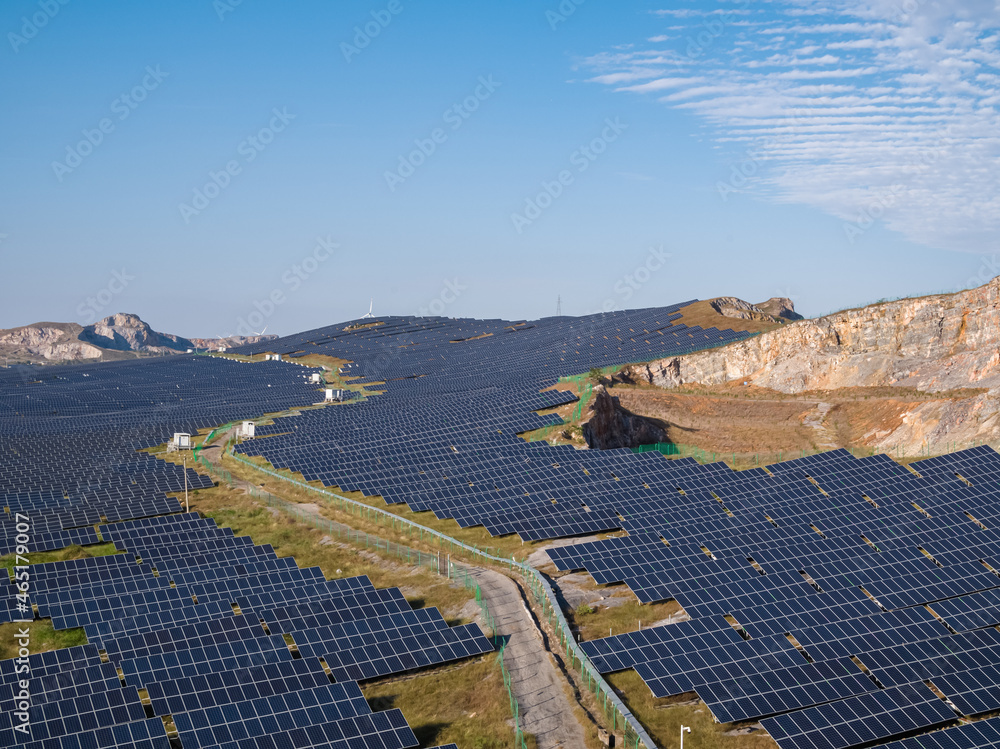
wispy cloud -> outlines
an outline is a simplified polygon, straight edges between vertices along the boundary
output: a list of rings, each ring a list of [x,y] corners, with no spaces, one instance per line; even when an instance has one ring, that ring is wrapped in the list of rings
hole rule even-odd
[[[654,96],[666,105],[686,110],[709,124],[726,159],[707,181],[749,152],[761,155],[761,167],[743,188],[769,200],[808,204],[851,222],[868,208],[874,196],[891,191],[893,201],[879,210],[882,222],[915,242],[953,250],[996,251],[1000,233],[1000,5],[991,0],[775,0],[757,5],[741,0],[722,0],[681,9],[653,11],[644,43],[595,55],[586,62],[594,82],[628,93]],[[668,24],[683,26],[669,37],[662,35]]]

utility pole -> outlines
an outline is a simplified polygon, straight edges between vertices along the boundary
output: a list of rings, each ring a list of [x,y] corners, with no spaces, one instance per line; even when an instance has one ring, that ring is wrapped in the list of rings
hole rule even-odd
[[[188,481],[186,471],[186,455],[183,459],[184,476],[185,486],[185,513],[189,512],[188,484]]]
[[[557,299],[556,316],[561,316],[561,295],[557,295]]]

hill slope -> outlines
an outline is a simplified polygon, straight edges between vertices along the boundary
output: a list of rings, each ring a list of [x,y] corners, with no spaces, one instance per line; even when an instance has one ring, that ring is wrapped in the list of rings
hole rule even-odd
[[[813,394],[819,402],[844,395],[851,389],[887,388],[886,397],[896,405],[877,419],[874,404],[862,430],[854,429],[854,436],[866,445],[886,449],[901,445],[914,452],[924,444],[1000,439],[1000,277],[982,287],[958,293],[895,301],[835,313],[822,318],[792,322],[758,336],[714,350],[632,366],[623,373],[625,380],[671,390],[709,387],[732,393],[732,387],[745,385],[791,396]],[[939,395],[931,399],[906,397],[904,391]],[[834,410],[834,404],[823,410],[821,422]]]
[[[215,339],[188,339],[155,331],[135,314],[117,313],[88,326],[71,323],[42,322],[10,329],[0,329],[0,355],[12,362],[29,362],[34,363],[131,358],[138,355],[157,355],[181,353],[197,348],[214,348],[220,345],[236,346],[270,339],[276,336],[235,337],[222,341]]]

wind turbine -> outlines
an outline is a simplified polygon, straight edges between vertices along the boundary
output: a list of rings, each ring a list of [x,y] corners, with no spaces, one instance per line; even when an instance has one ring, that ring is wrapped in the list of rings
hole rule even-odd
[[[373,307],[373,297],[370,301],[370,307],[368,313],[364,314],[361,319],[366,319],[370,318],[375,319],[372,311]]]

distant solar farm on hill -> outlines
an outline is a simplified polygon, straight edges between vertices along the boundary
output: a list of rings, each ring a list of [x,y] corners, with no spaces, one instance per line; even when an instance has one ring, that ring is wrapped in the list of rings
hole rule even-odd
[[[613,533],[547,551],[558,570],[586,570],[597,584],[625,583],[643,604],[675,600],[691,619],[589,641],[582,648],[603,675],[634,669],[657,699],[695,692],[720,723],[758,721],[781,749],[873,747],[988,747],[998,743],[1000,704],[1000,534],[997,530],[1000,456],[987,446],[902,466],[882,454],[858,459],[842,450],[749,470],[625,450],[596,451],[525,442],[520,435],[561,421],[535,412],[571,403],[577,395],[552,388],[562,376],[692,352],[746,338],[750,333],[677,324],[684,305],[534,322],[388,317],[344,323],[230,351],[254,364],[202,356],[41,369],[0,370],[0,491],[9,514],[3,522],[5,554],[17,548],[17,513],[30,518],[35,552],[108,541],[127,554],[32,566],[31,603],[57,630],[83,626],[88,644],[32,656],[31,741],[16,733],[9,713],[17,692],[14,661],[0,662],[6,723],[0,724],[0,745],[42,747],[168,747],[167,716],[180,746],[272,749],[286,732],[293,746],[414,747],[419,743],[398,710],[372,712],[356,683],[490,652],[493,646],[474,625],[451,627],[434,610],[413,610],[398,589],[377,589],[365,578],[329,579],[182,508],[168,493],[211,485],[206,477],[138,451],[164,443],[173,435],[312,405],[322,398],[299,359],[318,356],[347,362],[340,374],[372,395],[356,402],[306,410],[258,428],[233,450],[344,492],[357,492],[494,537],[512,536],[528,542]],[[0,612],[9,622],[23,619],[13,585]],[[280,633],[289,633],[299,647],[295,658]],[[283,360],[259,362],[265,352]]]

